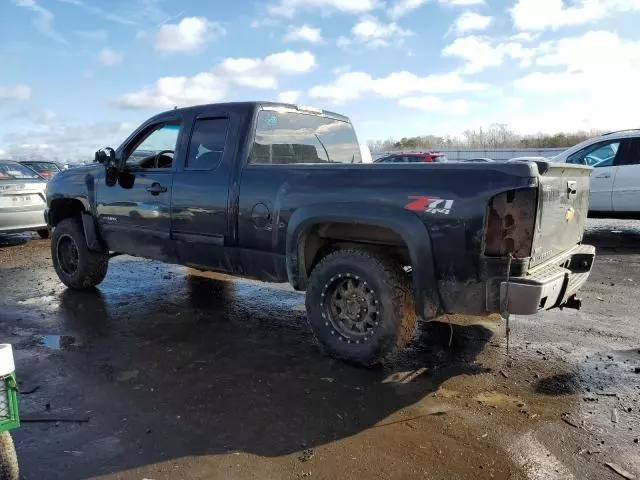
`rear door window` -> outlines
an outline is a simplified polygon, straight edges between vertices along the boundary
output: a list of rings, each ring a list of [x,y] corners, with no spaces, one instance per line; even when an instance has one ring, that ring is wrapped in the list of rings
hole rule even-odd
[[[226,142],[229,122],[229,118],[216,118],[196,119],[192,133],[185,168],[188,170],[212,170],[218,167],[222,159]]]
[[[617,165],[640,165],[640,138],[634,138],[626,141],[623,145],[621,149],[621,154],[618,158]]]

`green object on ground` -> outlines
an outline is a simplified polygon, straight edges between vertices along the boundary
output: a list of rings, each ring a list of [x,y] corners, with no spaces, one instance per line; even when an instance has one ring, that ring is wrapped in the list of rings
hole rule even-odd
[[[14,372],[1,378],[0,379],[0,432],[2,432],[17,428],[20,424],[19,415],[17,395],[17,384]]]

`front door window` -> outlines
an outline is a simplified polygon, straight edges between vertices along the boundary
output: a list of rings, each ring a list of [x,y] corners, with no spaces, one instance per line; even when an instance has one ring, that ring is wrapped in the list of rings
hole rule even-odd
[[[172,168],[174,154],[180,130],[180,124],[162,124],[153,129],[137,143],[135,147],[127,157],[125,165],[131,169],[168,169]]]

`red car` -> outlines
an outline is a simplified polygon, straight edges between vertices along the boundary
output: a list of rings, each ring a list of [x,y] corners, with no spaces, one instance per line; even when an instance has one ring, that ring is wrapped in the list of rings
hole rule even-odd
[[[444,162],[448,161],[446,154],[434,152],[423,152],[417,153],[414,152],[410,153],[396,153],[387,155],[378,159],[373,163],[423,163]]]

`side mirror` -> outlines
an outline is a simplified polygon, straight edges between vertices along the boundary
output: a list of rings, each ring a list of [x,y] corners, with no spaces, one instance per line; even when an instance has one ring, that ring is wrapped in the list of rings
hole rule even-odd
[[[115,149],[108,147],[99,150],[95,152],[95,162],[103,164],[106,166],[116,166],[116,158]]]
[[[119,167],[114,148],[106,147],[95,152],[95,162],[102,164],[105,168],[105,181],[108,186],[113,186],[117,183],[119,175]]]

